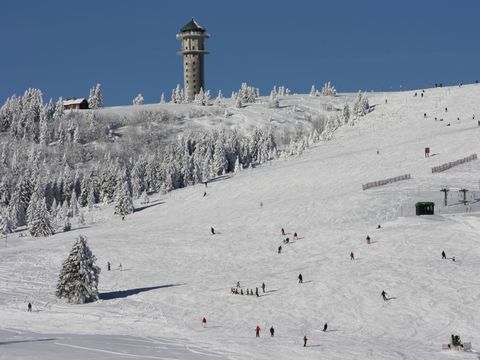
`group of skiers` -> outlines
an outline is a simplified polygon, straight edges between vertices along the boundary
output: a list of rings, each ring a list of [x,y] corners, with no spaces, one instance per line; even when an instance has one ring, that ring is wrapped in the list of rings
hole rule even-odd
[[[283,240],[283,244],[289,244],[290,242],[290,241],[289,237],[287,237]],[[298,235],[296,231],[293,236],[293,240],[295,241],[298,240]],[[285,236],[286,234],[284,228],[281,228],[281,232],[282,236]],[[278,252],[278,254],[280,254],[282,250],[282,246],[280,245],[277,250]]]
[[[237,282],[236,287],[232,287],[231,289],[231,293],[233,294],[240,295],[254,295],[258,297],[260,296],[259,293],[259,289],[257,286],[254,293],[253,289],[248,289],[248,287],[245,293],[243,290],[240,286],[240,282]],[[265,283],[262,283],[261,288],[262,288],[262,292],[265,293],[266,291],[266,287]]]
[[[256,337],[260,337],[261,328],[258,324],[255,329],[255,335]],[[272,338],[273,336],[274,338],[275,330],[272,324],[269,331]],[[304,335],[303,340],[303,346],[306,347],[308,339],[306,335]],[[326,332],[329,324],[325,323],[323,328],[323,332]]]

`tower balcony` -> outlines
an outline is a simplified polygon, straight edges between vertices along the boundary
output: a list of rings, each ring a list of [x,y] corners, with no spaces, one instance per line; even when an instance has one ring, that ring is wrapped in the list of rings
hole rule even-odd
[[[178,50],[177,55],[181,56],[188,55],[208,55],[209,53],[208,51],[202,50],[182,50],[184,51],[179,51]]]
[[[182,40],[188,38],[192,39],[195,38],[202,38],[206,39],[210,38],[210,34],[206,33],[196,32],[189,33],[185,32],[186,33],[182,33],[176,34],[176,39],[178,40]]]

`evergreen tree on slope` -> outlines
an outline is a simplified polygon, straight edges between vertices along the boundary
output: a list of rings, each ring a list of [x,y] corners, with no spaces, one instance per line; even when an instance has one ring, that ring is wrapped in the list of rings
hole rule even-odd
[[[56,296],[59,298],[66,298],[71,303],[81,304],[98,300],[98,277],[101,269],[95,265],[96,258],[92,253],[87,244],[87,240],[84,236],[80,235],[73,246],[69,255],[64,262],[59,276],[59,280],[57,284]]]
[[[95,109],[102,108],[103,106],[103,100],[101,84],[97,84],[97,85],[91,88],[90,91],[90,95],[88,100],[89,106],[91,109]]]
[[[39,202],[35,208],[34,215],[30,225],[30,234],[35,237],[49,236],[54,234],[55,230],[51,220],[50,215],[47,208],[45,199],[44,197],[40,204],[40,199],[38,200]]]
[[[123,216],[133,213],[134,208],[131,195],[129,190],[127,181],[124,181],[117,189],[115,197],[115,214]]]

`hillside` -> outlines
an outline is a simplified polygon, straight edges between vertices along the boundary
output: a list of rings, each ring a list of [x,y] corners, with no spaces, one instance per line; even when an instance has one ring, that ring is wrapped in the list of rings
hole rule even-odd
[[[480,117],[480,85],[427,89],[423,97],[414,97],[414,91],[395,93],[369,93],[369,102],[376,108],[353,125],[339,128],[330,141],[322,142],[298,156],[275,161],[202,185],[186,187],[152,199],[151,205],[121,221],[110,207],[99,207],[86,216],[87,226],[47,238],[8,236],[8,248],[0,248],[0,359],[79,358],[94,355],[99,359],[115,358],[268,359],[424,359],[475,358],[473,354],[441,352],[441,343],[448,343],[451,334],[459,334],[464,341],[471,341],[475,350],[480,347],[479,313],[480,297],[480,231],[479,178],[480,162],[475,161],[432,175],[431,167],[480,152],[480,128],[472,116]],[[53,297],[60,267],[78,234],[85,234],[102,270],[100,282],[101,301],[85,305],[69,305]],[[233,125],[244,116],[246,125],[263,114],[263,119],[291,119],[284,108],[265,111],[254,106],[230,117]],[[409,173],[413,179],[363,191],[361,184]],[[255,289],[265,282],[267,292],[259,297],[229,294],[238,280],[244,289]],[[416,218],[414,204],[418,201],[435,201],[436,215]],[[290,97],[299,109],[319,108],[315,98],[298,95]],[[280,230],[283,226],[290,237],[297,231],[299,239],[283,246]],[[459,202],[458,189],[467,188],[468,208]],[[449,206],[444,207],[441,187],[449,186]],[[24,312],[29,300],[35,305],[33,314]],[[383,289],[395,299],[383,301],[380,294]],[[457,261],[441,260],[442,249]],[[424,147],[430,147],[433,157],[423,158]],[[262,328],[261,337],[256,340],[254,331],[257,324]],[[275,326],[275,338],[268,336],[269,326]],[[203,315],[209,320],[206,329],[200,325]],[[301,346],[304,333],[309,339],[308,347]],[[298,284],[297,274],[303,274],[304,284]],[[106,271],[107,260],[113,264],[113,271]],[[374,242],[368,246],[365,239],[368,233]],[[101,110],[128,112],[132,108]],[[355,253],[355,262],[349,259],[350,250]],[[321,332],[326,321],[330,331]],[[282,243],[282,254],[276,251]],[[121,262],[123,271],[116,269]]]

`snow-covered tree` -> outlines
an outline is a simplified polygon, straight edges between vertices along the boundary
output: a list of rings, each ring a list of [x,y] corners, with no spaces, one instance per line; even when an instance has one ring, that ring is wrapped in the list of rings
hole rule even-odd
[[[91,183],[90,181],[88,190],[87,201],[88,209],[92,210],[95,204],[95,193],[94,186],[92,182]]]
[[[161,94],[160,100],[160,104],[165,104],[165,97],[163,91]]]
[[[5,234],[13,233],[14,229],[14,225],[10,218],[9,214],[6,210],[3,214],[0,214],[0,233]]]
[[[90,95],[88,100],[89,106],[89,108],[94,109],[98,109],[103,107],[103,100],[102,89],[101,84],[96,84],[95,86],[90,89]]]
[[[277,94],[280,96],[288,96],[290,94],[290,90],[284,86],[279,86]]]
[[[241,171],[242,169],[242,165],[240,163],[239,158],[237,155],[234,168],[234,172],[236,173]]]
[[[235,103],[235,107],[238,108],[242,108],[243,106],[243,105],[242,101],[240,97],[237,97]]]
[[[312,96],[317,96],[317,91],[314,84],[313,86],[312,84],[311,89],[309,95]]]
[[[270,99],[268,103],[268,107],[271,108],[279,108],[279,100],[276,92],[272,90],[270,97]]]
[[[149,202],[149,198],[146,191],[145,192],[145,189],[141,195],[140,200],[141,204],[148,204]]]
[[[81,211],[78,218],[78,223],[81,225],[85,225],[85,219],[83,211]]]
[[[181,88],[179,84],[177,84],[176,88],[172,90],[171,102],[173,103],[180,104],[185,102],[186,101],[183,90]]]
[[[134,208],[131,195],[129,189],[128,184],[125,180],[121,185],[117,187],[115,198],[115,214],[123,216],[133,213]]]
[[[214,175],[217,176],[221,175],[227,171],[228,167],[228,162],[226,156],[224,145],[224,143],[221,138],[218,138],[215,144],[214,152],[213,157],[213,165],[212,163],[213,171]]]
[[[321,91],[322,95],[327,96],[336,96],[336,90],[333,85],[329,82],[327,83],[325,83]]]
[[[350,119],[350,109],[348,104],[346,103],[344,106],[342,113],[343,120],[344,124],[348,124],[348,123]]]
[[[53,235],[55,232],[55,230],[51,220],[50,215],[47,208],[45,198],[35,207],[35,212],[33,218],[31,222],[29,231],[32,236],[37,237],[43,237]]]
[[[97,259],[92,253],[88,246],[86,237],[80,235],[62,266],[57,284],[56,295],[59,298],[66,298],[70,303],[81,304],[91,302],[98,300],[98,281],[100,269],[95,263]]]
[[[195,104],[203,106],[206,106],[208,103],[207,99],[206,94],[203,89],[204,88],[201,88],[198,94],[195,95],[194,102]]]
[[[133,100],[133,105],[143,105],[144,99],[142,95],[143,94],[138,94]]]
[[[63,231],[66,232],[71,230],[71,225],[70,218],[67,216],[64,221],[63,227]]]
[[[357,117],[366,115],[369,111],[370,108],[367,95],[364,92],[363,94],[359,91],[355,102],[353,108],[353,115]]]
[[[222,105],[223,101],[223,95],[221,89],[220,91],[219,89],[218,94],[214,102],[215,105],[218,106]]]
[[[242,104],[249,103],[254,103],[259,95],[259,89],[251,86],[248,86],[247,83],[243,83],[242,82],[241,87],[237,93],[236,94],[236,98],[241,100]]]
[[[78,203],[76,193],[77,192],[73,191],[72,194],[70,201],[70,204],[69,213],[74,217],[78,216],[79,211],[78,207]]]
[[[80,136],[80,128],[78,124],[75,127],[74,131],[73,140],[74,143],[79,144],[80,142],[81,137]]]

